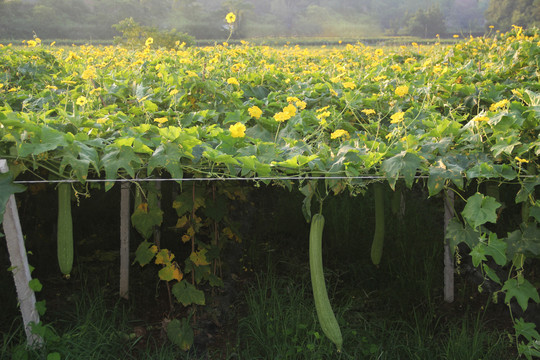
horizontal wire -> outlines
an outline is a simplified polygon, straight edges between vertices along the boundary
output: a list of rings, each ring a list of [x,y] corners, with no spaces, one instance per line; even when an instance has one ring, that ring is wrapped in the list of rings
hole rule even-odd
[[[201,181],[260,181],[283,180],[332,180],[355,179],[371,180],[382,179],[387,179],[383,176],[372,175],[374,176],[356,176],[352,177],[342,176],[292,176],[270,177],[253,177],[249,178],[241,177],[228,177],[224,178],[220,177],[212,178],[142,178],[116,179],[88,179],[84,182],[96,183],[111,182],[166,182],[173,181],[178,182]],[[59,179],[57,180],[26,180],[12,181],[16,184],[27,184],[50,183],[77,183],[82,182],[76,179]],[[418,176],[415,178],[423,178],[428,176]]]
[[[121,183],[128,182],[167,182],[171,181],[180,182],[203,181],[261,181],[284,180],[376,180],[387,179],[387,177],[380,175],[365,175],[361,176],[287,176],[265,177],[252,177],[248,178],[244,177],[235,177],[183,178],[139,178],[103,179],[88,179],[83,182],[94,183],[117,182]],[[77,179],[59,179],[57,180],[21,180],[13,181],[13,183],[18,184],[63,183],[83,183]],[[429,175],[415,175],[413,179],[428,179]],[[537,177],[534,175],[519,175],[518,178],[532,178]],[[404,176],[399,176],[398,179],[404,179]]]

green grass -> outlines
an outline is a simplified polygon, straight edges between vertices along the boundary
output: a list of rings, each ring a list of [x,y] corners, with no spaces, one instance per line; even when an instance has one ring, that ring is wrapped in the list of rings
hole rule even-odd
[[[248,290],[246,296],[247,315],[240,320],[237,346],[235,350],[241,359],[440,359],[465,360],[510,359],[512,350],[507,337],[503,334],[488,328],[481,313],[475,316],[468,314],[463,317],[445,321],[441,315],[437,314],[436,304],[428,303],[411,310],[411,314],[403,314],[399,308],[385,307],[376,312],[364,313],[357,305],[370,300],[355,297],[339,300],[346,295],[334,293],[333,304],[337,304],[335,310],[344,338],[343,352],[338,355],[334,346],[324,335],[319,327],[313,305],[309,283],[295,279],[278,277],[273,270],[257,276],[257,280]],[[396,297],[390,301],[399,301]]]

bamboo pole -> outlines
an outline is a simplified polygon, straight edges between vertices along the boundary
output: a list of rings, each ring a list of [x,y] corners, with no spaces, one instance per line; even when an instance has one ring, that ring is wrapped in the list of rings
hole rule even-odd
[[[26,335],[29,346],[35,346],[43,343],[43,339],[38,335],[31,332],[31,323],[39,324],[40,320],[39,315],[36,309],[36,299],[34,291],[30,288],[29,283],[32,280],[21,226],[14,194],[11,195],[7,202],[3,220],[3,227],[7,243],[7,246],[11,264],[12,271]],[[0,173],[8,172],[7,160],[0,159]]]
[[[452,254],[452,250],[449,245],[447,240],[445,237],[444,242],[444,300],[449,303],[452,303],[454,300],[454,260]],[[454,193],[451,189],[447,189],[444,193],[444,234],[446,234],[447,228],[450,221],[454,215]]]
[[[120,273],[119,296],[125,299],[129,299],[129,255],[130,249],[129,245],[130,235],[130,182],[123,182],[121,185],[120,208]]]

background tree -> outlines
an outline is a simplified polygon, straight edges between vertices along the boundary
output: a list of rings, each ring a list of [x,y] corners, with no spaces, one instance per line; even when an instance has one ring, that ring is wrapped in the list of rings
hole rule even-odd
[[[493,26],[497,29],[503,31],[507,31],[511,29],[512,25],[527,27],[537,26],[540,25],[540,0],[491,0],[488,8],[485,14],[486,20],[486,25]]]
[[[433,7],[427,10],[420,9],[408,19],[405,31],[408,34],[425,38],[434,37],[438,34],[442,34],[446,32],[444,17],[439,7]]]

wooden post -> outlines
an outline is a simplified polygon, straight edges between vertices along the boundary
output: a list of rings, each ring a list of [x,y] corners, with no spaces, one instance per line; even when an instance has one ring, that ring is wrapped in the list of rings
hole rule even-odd
[[[129,249],[130,229],[130,186],[129,182],[122,182],[121,187],[120,210],[120,278],[119,293],[120,297],[127,299],[129,298],[129,255],[130,247]]]
[[[25,332],[27,337],[28,345],[33,346],[43,343],[43,339],[38,335],[32,333],[30,325],[32,323],[38,324],[40,321],[39,315],[36,309],[36,300],[34,291],[30,288],[29,283],[32,280],[27,257],[20,221],[18,214],[15,196],[11,195],[7,203],[3,221],[3,226],[6,239],[17,294],[22,316]],[[8,171],[7,161],[0,158],[0,172],[4,173]]]
[[[447,240],[445,237],[444,242],[444,300],[449,303],[452,303],[454,300],[454,260],[452,254],[452,250],[449,245]],[[444,232],[446,235],[447,228],[450,221],[454,215],[454,192],[450,189],[444,190]]]

